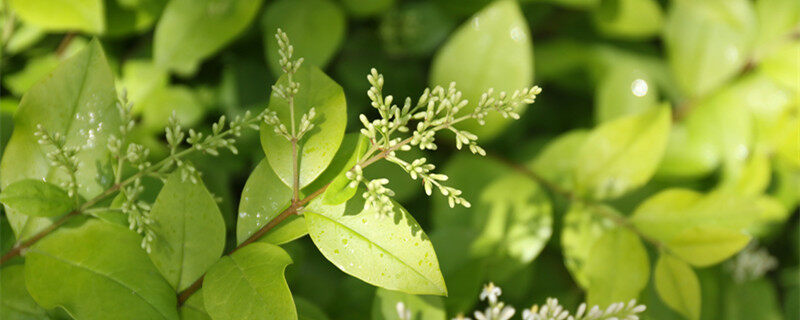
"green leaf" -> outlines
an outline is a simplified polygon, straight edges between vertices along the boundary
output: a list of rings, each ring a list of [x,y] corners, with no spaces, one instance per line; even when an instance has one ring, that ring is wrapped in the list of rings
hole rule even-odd
[[[576,157],[576,186],[581,192],[597,199],[615,198],[643,185],[652,177],[660,161],[667,143],[671,122],[669,106],[661,106],[642,113],[621,118],[605,123],[591,131]]]
[[[456,21],[444,10],[434,2],[408,2],[396,7],[382,16],[379,30],[384,49],[392,56],[416,56],[427,57],[442,43],[456,25]],[[344,2],[346,6],[350,2],[365,2],[372,3],[381,1],[365,0],[351,0]],[[391,75],[386,77],[393,78]]]
[[[346,124],[347,109],[344,93],[341,87],[318,68],[304,64],[294,76],[294,81],[300,83],[299,93],[294,98],[294,112],[297,119],[313,107],[318,115],[314,120],[315,128],[304,136],[298,143],[298,152],[300,188],[305,187],[317,178],[327,167],[331,162],[342,141]],[[264,123],[261,128],[261,141],[266,157],[273,169],[284,183],[290,187],[293,183],[292,172],[293,168],[291,143],[284,137],[274,132],[273,128]],[[283,99],[273,92],[268,109],[275,111],[287,129],[292,127],[289,104]],[[285,74],[276,83],[286,86],[288,81]]]
[[[140,247],[141,237],[124,227],[97,220],[87,220],[81,226],[63,227],[38,242],[26,255],[25,280],[29,291],[38,304],[46,308],[64,307],[71,316],[80,319],[177,319],[176,296],[169,284],[162,278],[145,253]]]
[[[471,101],[470,107],[462,108],[461,115],[471,112],[482,94],[490,88],[511,93],[515,90],[530,86],[533,80],[533,51],[527,23],[516,1],[510,0],[503,0],[493,2],[462,24],[439,50],[436,54],[431,66],[430,83],[446,87],[455,80],[465,99]],[[476,134],[483,139],[490,139],[498,134],[509,123],[510,119],[505,119],[498,114],[492,113],[487,118],[487,125],[481,126],[474,120],[464,121],[464,129]],[[525,106],[519,106],[516,111],[521,112]]]
[[[155,65],[152,61],[140,59],[126,60],[121,69],[122,76],[117,87],[121,90],[123,88],[127,90],[129,100],[135,102],[133,107],[135,112],[142,112],[142,107],[139,102],[146,98],[154,91],[167,86],[169,82],[169,76],[167,72]]]
[[[48,319],[45,309],[37,305],[26,289],[24,279],[24,266],[21,264],[4,266],[0,271],[0,296],[2,296],[2,302],[0,302],[0,318],[7,319],[19,319],[23,320],[44,319]]]
[[[485,186],[500,176],[504,176],[513,171],[509,167],[495,160],[477,155],[465,153],[456,153],[443,167],[441,173],[449,177],[448,184],[462,191],[462,197],[471,201],[479,198]],[[433,221],[436,228],[464,226],[473,229],[473,217],[477,214],[476,210],[457,206],[451,209],[445,197],[433,197]]]
[[[104,0],[11,0],[8,4],[13,11],[22,20],[46,30],[55,32],[64,31],[80,31],[97,34],[101,34],[105,29]]]
[[[167,1],[157,0],[137,0],[135,4],[129,4],[124,0],[109,0],[105,2],[106,6],[107,28],[106,35],[111,36],[123,36],[143,32],[150,29],[160,15]]]
[[[192,126],[201,120],[205,112],[197,97],[190,87],[184,86],[168,86],[164,87],[156,88],[146,96],[139,100],[139,107],[142,112],[142,123],[143,127],[151,131],[156,132],[162,131],[164,127],[168,126],[170,117],[174,112],[180,124],[186,126]]]
[[[658,94],[656,83],[645,69],[628,63],[618,63],[609,68],[598,82],[595,95],[595,116],[597,123],[604,123],[621,117],[640,113],[658,106]]]
[[[293,262],[289,255],[281,248],[267,243],[253,243],[221,259],[209,271],[204,278],[203,295],[206,309],[213,319],[298,319],[291,293],[283,275],[285,268]]]
[[[744,320],[748,319],[771,320],[778,320],[783,319],[778,302],[778,293],[773,283],[765,278],[739,284],[735,283],[729,284],[723,294],[723,307],[721,319],[732,320]],[[792,319],[797,314],[790,314],[787,319]]]
[[[475,296],[480,290],[487,275],[487,259],[473,256],[470,252],[470,248],[477,235],[473,230],[459,226],[444,226],[435,228],[431,235],[431,239],[438,257],[445,282],[448,286],[448,295],[445,300],[446,310],[456,312],[469,312],[475,302]]]
[[[660,6],[658,2],[653,0],[613,0],[609,1],[601,1],[593,16],[595,23],[600,31],[607,35],[625,39],[639,39],[652,37],[657,35],[661,31],[663,22],[663,14]]]
[[[675,188],[661,191],[642,202],[636,209],[631,219],[635,226],[645,234],[667,242],[689,228],[703,226],[727,228],[734,230],[741,230],[751,225],[758,217],[759,205],[752,198],[724,192],[713,192],[705,195],[692,190]]]
[[[758,34],[756,39],[755,50],[762,51],[758,53],[767,52],[774,47],[780,45],[789,40],[788,35],[800,25],[800,3],[792,0],[757,0],[755,3],[755,9],[758,20]]]
[[[361,18],[378,15],[387,11],[395,4],[396,0],[341,0],[342,3],[350,16]]]
[[[160,192],[150,212],[151,226],[155,236],[150,245],[149,255],[157,268],[177,292],[184,290],[202,275],[222,255],[225,244],[225,224],[220,211],[213,197],[200,181],[195,184],[189,179],[182,181],[180,171],[170,175]]]
[[[378,288],[376,292],[372,308],[372,320],[400,320],[405,319],[399,317],[397,309],[397,304],[402,303],[411,314],[411,319],[439,320],[443,320],[447,319],[442,298],[435,296],[418,296],[410,294]]]
[[[796,40],[780,48],[774,53],[765,58],[760,64],[760,68],[775,81],[788,88],[794,90],[795,94],[800,91],[800,87],[795,76],[800,68],[800,63],[796,57],[797,50],[800,50],[800,41]]]
[[[668,189],[649,198],[637,207],[631,221],[641,232],[666,244],[674,254],[693,265],[700,266],[707,266],[715,264],[733,255],[746,245],[750,237],[743,232],[746,228],[750,228],[755,222],[760,220],[764,214],[773,209],[757,197],[749,197],[727,192],[714,192],[704,195],[694,191],[682,189]]]
[[[274,76],[280,76],[283,72],[279,64],[280,57],[278,52],[279,48],[275,38],[276,31],[279,27],[290,37],[294,52],[294,56],[304,58],[304,62],[323,69],[338,50],[345,34],[346,22],[344,13],[337,3],[329,0],[280,0],[270,4],[264,12],[261,23],[267,61]],[[301,83],[301,91],[305,89]]]
[[[540,174],[549,181],[558,185],[567,190],[571,190],[574,186],[574,176],[576,159],[576,155],[584,143],[588,136],[588,132],[584,130],[574,130],[563,134],[555,138],[544,147],[529,165],[534,171]]]
[[[14,95],[21,96],[25,94],[28,90],[43,79],[49,74],[55,70],[64,59],[70,57],[84,48],[85,48],[88,42],[81,37],[75,37],[64,50],[60,55],[53,53],[39,56],[35,56],[28,60],[22,69],[16,72],[3,77],[3,85],[7,87]]]
[[[115,105],[116,99],[113,77],[99,42],[94,40],[82,50],[63,62],[51,75],[31,88],[22,99],[15,117],[13,134],[5,148],[0,164],[0,187],[4,188],[13,182],[24,179],[39,179],[55,184],[68,181],[68,175],[61,169],[51,166],[45,155],[52,150],[40,147],[34,134],[37,125],[41,125],[52,134],[58,133],[66,137],[66,146],[84,146],[77,156],[80,163],[77,173],[80,196],[89,199],[106,188],[97,178],[98,168],[108,161],[107,138],[118,131],[120,124],[119,113]],[[49,219],[29,217],[10,210],[6,213],[18,239],[25,239],[52,223]]]
[[[346,177],[345,173],[352,169],[355,165],[361,161],[369,146],[369,139],[357,132],[346,134],[336,155],[328,167],[315,182],[309,185],[306,189],[310,193],[324,187],[328,184],[324,194],[324,203],[330,205],[339,204],[348,200],[356,194],[356,187],[349,187],[351,180]]]
[[[586,266],[586,271],[589,284],[587,291],[589,305],[607,306],[612,303],[634,299],[648,285],[650,266],[647,253],[637,235],[625,229],[613,229],[604,233],[592,247]]]
[[[750,240],[752,238],[740,231],[717,227],[697,227],[688,229],[665,244],[677,256],[695,266],[704,267],[710,266],[726,260],[744,248]]]
[[[696,275],[689,265],[682,261],[662,252],[655,267],[654,278],[656,289],[659,295],[664,302],[673,309],[679,312],[691,320],[695,320],[700,318],[701,299],[700,284]]]
[[[70,198],[67,192],[56,186],[40,180],[28,179],[24,179],[13,183],[4,188],[0,196],[0,201],[10,210],[26,215],[40,217],[53,217],[65,214],[73,208],[75,204],[74,200]]]
[[[687,96],[702,96],[712,91],[736,75],[749,59],[751,48],[751,40],[755,32],[756,20],[751,0],[727,0],[687,1],[683,0],[673,2],[668,14],[663,36],[667,55],[676,82]]]
[[[317,306],[311,302],[301,297],[293,296],[297,308],[298,320],[330,320],[330,318]]]
[[[487,186],[480,197],[480,202],[477,209],[486,213],[480,216],[475,225],[479,234],[470,251],[477,256],[494,256],[493,263],[498,264],[491,268],[493,273],[511,273],[520,267],[530,263],[539,255],[552,234],[552,208],[549,198],[540,186],[525,176],[515,174],[498,179]],[[503,258],[503,262],[495,262],[499,258]]]
[[[574,203],[564,217],[561,238],[561,246],[563,250],[564,261],[565,265],[575,281],[583,288],[588,288],[590,284],[586,268],[589,257],[592,251],[593,246],[606,231],[614,227],[612,222],[597,215],[590,211],[592,209],[578,203]],[[609,206],[607,209],[612,210]]]
[[[365,208],[363,197],[354,197],[347,202],[337,205],[325,205],[316,201],[309,205],[304,214],[311,239],[323,255],[341,270],[372,285],[413,294],[431,294],[446,295],[447,291],[432,244],[419,225],[409,213],[395,202],[393,216],[383,216],[372,208]]]
[[[281,181],[272,169],[268,161],[264,158],[253,171],[247,181],[242,192],[239,208],[236,233],[237,237],[237,243],[241,244],[262,227],[277,216],[291,204],[292,190]],[[299,238],[307,233],[302,216],[293,215],[258,240],[274,244],[281,244]]]
[[[180,318],[183,320],[211,320],[211,318],[208,314],[205,309],[203,297],[203,291],[201,288],[188,298],[185,302],[179,309]]]
[[[155,29],[153,44],[153,56],[157,65],[184,75],[190,75],[194,73],[201,62],[218,51],[233,40],[246,29],[257,13],[262,1],[258,0],[172,0],[167,5]]]

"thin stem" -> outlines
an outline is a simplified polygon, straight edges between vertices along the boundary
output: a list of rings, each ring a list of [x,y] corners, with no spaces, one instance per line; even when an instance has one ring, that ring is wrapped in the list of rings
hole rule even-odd
[[[20,255],[22,251],[26,250],[28,248],[39,240],[58,228],[68,222],[71,218],[80,214],[80,210],[73,210],[49,226],[45,229],[18,245],[13,248],[5,254],[0,259],[0,265],[1,265],[15,257]]]
[[[60,57],[61,56],[62,56],[74,38],[76,34],[72,32],[70,32],[65,35],[65,36],[59,44],[56,50],[56,55]]]
[[[589,211],[599,215],[611,221],[617,225],[628,229],[636,234],[641,238],[659,248],[666,249],[662,242],[643,233],[630,222],[627,218],[612,210],[601,203],[581,197],[565,189],[541,176],[527,167],[499,157],[492,157],[543,186],[547,189],[572,202],[581,203],[591,210]]]

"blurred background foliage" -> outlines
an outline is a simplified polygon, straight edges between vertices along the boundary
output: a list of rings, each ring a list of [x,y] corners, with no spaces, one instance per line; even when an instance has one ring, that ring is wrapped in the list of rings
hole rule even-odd
[[[425,198],[418,183],[385,161],[366,170],[389,178],[397,197],[431,235],[451,294],[447,298],[420,298],[407,303],[445,307],[448,315],[473,309],[481,283],[493,281],[503,287],[505,301],[524,307],[551,295],[572,308],[585,298],[574,262],[575,249],[566,249],[576,237],[590,237],[592,230],[567,231],[581,219],[577,208],[554,196],[549,198],[510,167],[508,161],[526,166],[569,190],[576,179],[566,176],[589,129],[624,116],[643,113],[667,104],[672,110],[668,142],[652,179],[617,181],[625,191],[603,197],[610,209],[629,216],[644,199],[669,187],[681,187],[703,192],[727,188],[744,196],[758,193],[779,208],[773,219],[755,232],[759,247],[778,260],[777,266],[758,278],[737,278],[733,261],[697,270],[702,290],[702,319],[800,319],[800,284],[797,207],[800,196],[800,0],[533,0],[492,2],[488,0],[6,0],[2,2],[2,74],[0,94],[0,144],[5,145],[13,128],[12,117],[23,93],[95,36],[101,40],[120,88],[127,88],[140,124],[135,139],[151,148],[154,159],[167,153],[162,135],[168,117],[174,110],[186,127],[205,128],[221,114],[232,116],[266,107],[271,85],[280,73],[273,34],[279,26],[291,37],[297,55],[318,66],[344,88],[348,105],[348,132],[360,128],[359,113],[372,113],[366,93],[368,69],[375,67],[387,77],[385,91],[398,97],[415,96],[428,86],[455,81],[472,102],[484,89],[511,90],[535,83],[545,90],[518,122],[495,119],[485,127],[472,126],[490,155],[489,160],[454,154],[455,148],[447,143],[427,158],[433,159],[474,204],[473,208],[448,209],[442,198]],[[393,312],[385,299],[401,299],[337,271],[305,238],[285,245],[294,260],[286,274],[301,314],[317,320],[325,314],[333,319],[382,319]],[[234,233],[239,196],[248,175],[263,156],[256,133],[242,141],[239,156],[199,157],[194,160],[210,190],[218,197],[230,233]],[[681,319],[658,296],[651,280],[639,299],[648,306],[646,319]],[[491,220],[503,211],[516,212],[501,230],[490,230]],[[646,149],[622,155],[634,164],[651,153]],[[4,252],[12,242],[7,222],[2,218]],[[15,285],[3,280],[4,294]],[[517,238],[504,236],[516,232],[530,236]],[[652,262],[657,250],[647,249]]]

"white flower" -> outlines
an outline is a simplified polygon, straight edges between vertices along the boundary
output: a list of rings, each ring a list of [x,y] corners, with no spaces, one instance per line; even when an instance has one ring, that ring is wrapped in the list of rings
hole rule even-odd
[[[488,299],[489,303],[493,305],[497,303],[498,298],[502,293],[501,287],[495,286],[491,281],[489,284],[484,286],[482,291],[479,296],[481,301]]]

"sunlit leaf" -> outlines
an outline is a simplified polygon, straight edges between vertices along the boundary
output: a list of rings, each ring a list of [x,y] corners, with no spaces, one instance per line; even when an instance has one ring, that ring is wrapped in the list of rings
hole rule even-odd
[[[97,179],[98,165],[107,161],[108,151],[106,147],[108,136],[117,132],[120,124],[119,113],[115,105],[116,98],[113,77],[100,44],[96,39],[85,48],[62,63],[49,77],[35,85],[23,96],[15,117],[13,134],[5,148],[0,168],[0,186],[5,187],[16,181],[24,179],[42,179],[55,185],[68,180],[65,170],[51,166],[45,154],[51,150],[39,147],[38,138],[34,135],[37,125],[41,125],[52,134],[58,133],[66,137],[66,145],[71,147],[80,146],[83,150],[76,156],[81,164],[77,172],[79,194],[85,198],[90,198],[106,188]],[[51,223],[49,219],[28,217],[10,210],[6,213],[16,234],[21,240],[28,237]]]
[[[46,308],[64,307],[73,317],[83,319],[178,319],[175,292],[161,276],[140,245],[141,237],[124,227],[97,220],[89,220],[78,226],[64,227],[38,242],[26,255],[25,274],[26,285],[31,295],[38,304]]]
[[[748,0],[729,0],[685,1],[672,1],[664,31],[664,38],[667,56],[676,81],[687,96],[702,96],[717,88],[730,79],[743,68],[751,52],[752,40],[755,33],[756,21],[752,3]]]
[[[650,265],[646,250],[637,235],[626,229],[617,228],[605,232],[592,247],[589,257],[586,263],[586,273],[589,285],[587,289],[587,299],[589,304],[602,306],[621,301],[628,301],[637,297],[647,284],[650,276]]]
[[[294,112],[297,120],[302,115],[307,113],[311,108],[315,108],[317,115],[314,120],[315,128],[309,132],[298,143],[299,179],[301,189],[316,179],[329,165],[341,143],[346,125],[347,109],[344,94],[341,87],[318,68],[304,64],[294,76],[294,81],[301,84],[299,92],[294,99]],[[292,186],[293,182],[292,145],[286,138],[274,132],[271,126],[264,124],[261,129],[261,142],[268,161],[279,177],[287,186]],[[286,100],[273,93],[270,102],[269,109],[275,111],[286,128],[292,128],[290,109]],[[287,85],[287,78],[285,74],[278,80],[278,84]],[[298,121],[294,126],[300,126]]]
[[[151,251],[149,255],[155,265],[168,281],[177,291],[181,291],[189,286],[216,262],[222,253],[225,245],[225,224],[220,211],[213,197],[201,182],[194,183],[189,179],[182,181],[181,172],[174,172],[168,179],[161,190],[151,210],[152,228],[155,236],[150,245]]]
[[[574,184],[575,162],[577,153],[583,145],[588,135],[587,131],[583,130],[575,130],[566,133],[555,138],[544,147],[530,164],[533,171],[541,175],[549,181],[558,185],[567,190],[573,189]]]
[[[561,245],[563,252],[565,265],[576,282],[583,288],[588,288],[590,284],[586,269],[588,259],[592,251],[593,246],[603,234],[613,227],[612,222],[599,216],[590,210],[594,209],[580,204],[573,204],[565,216],[562,229],[561,238]]]
[[[670,307],[684,315],[689,319],[700,319],[701,298],[700,285],[696,275],[689,265],[682,261],[662,252],[660,255],[654,271],[654,278],[656,289],[660,297]]]
[[[100,0],[11,0],[8,4],[22,20],[37,26],[43,29],[53,31],[68,31],[77,30],[96,34],[100,34],[105,31],[106,25],[105,20],[104,1]]]
[[[63,190],[57,186],[51,184],[40,180],[28,179],[15,182],[5,187],[0,195],[0,202],[4,204],[8,209],[21,214],[39,217],[51,217],[63,215],[75,206],[74,200]]]
[[[531,262],[537,257],[552,235],[552,206],[548,197],[540,186],[525,176],[513,175],[497,179],[487,186],[482,193],[476,209],[484,213],[479,215],[475,230],[479,232],[471,251],[474,255],[492,257],[496,265],[491,267],[493,276],[498,278],[497,273],[509,273]]]
[[[373,208],[364,208],[364,198],[357,196],[346,202],[338,205],[326,205],[316,202],[309,205],[304,214],[311,239],[324,256],[341,270],[368,283],[391,290],[396,290],[414,294],[429,294],[446,295],[447,292],[433,247],[428,237],[410,214],[398,204],[394,205],[393,217],[382,215]]]
[[[477,103],[481,95],[489,89],[512,92],[519,89],[530,86],[533,80],[533,52],[528,26],[516,1],[510,0],[503,0],[493,2],[462,24],[437,52],[431,65],[430,84],[448,86],[450,82],[455,81],[466,99],[470,101],[473,108]],[[489,114],[485,126],[478,125],[473,119],[464,123],[465,129],[478,135],[483,139],[490,139],[498,134],[511,121],[497,114]],[[468,107],[460,112],[465,114],[473,110]],[[517,111],[521,111],[525,106],[520,106]]]
[[[617,118],[642,112],[658,106],[658,92],[655,81],[643,68],[625,63],[619,63],[610,67],[599,81],[595,95],[595,116],[597,123],[603,123]]]
[[[599,30],[608,35],[621,38],[634,39],[651,37],[658,34],[662,27],[663,21],[663,14],[658,1],[652,0],[615,0],[611,1],[600,1],[599,7],[595,11],[594,20]]]
[[[289,255],[281,248],[271,244],[263,243],[253,243],[221,259],[209,270],[204,279],[203,298],[207,312],[215,319],[298,319],[291,293],[284,277],[284,269],[293,262]]]
[[[621,118],[602,124],[591,132],[576,156],[576,186],[581,192],[598,199],[613,198],[644,185],[654,174],[666,147],[671,123],[669,106],[661,106],[642,113]]]
[[[239,206],[236,235],[237,243],[243,242],[289,206],[293,191],[279,179],[265,158],[255,168],[248,179],[243,189]],[[293,240],[306,234],[305,224],[301,216],[294,215],[281,223],[259,240],[270,243],[281,244]]]

